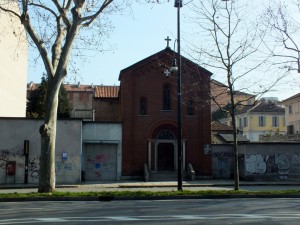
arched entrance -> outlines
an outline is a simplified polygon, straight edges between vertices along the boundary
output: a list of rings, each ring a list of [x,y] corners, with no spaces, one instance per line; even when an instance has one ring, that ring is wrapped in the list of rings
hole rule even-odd
[[[158,171],[171,171],[175,170],[175,149],[174,142],[175,138],[172,132],[168,130],[164,131],[161,131],[158,135],[157,139],[156,154],[156,166]]]
[[[175,136],[171,130],[166,129],[158,131],[156,136],[153,137],[156,139],[149,139],[148,142],[148,166],[151,171],[176,171],[178,167],[177,164],[177,140]],[[183,162],[185,162],[185,143],[183,140]]]

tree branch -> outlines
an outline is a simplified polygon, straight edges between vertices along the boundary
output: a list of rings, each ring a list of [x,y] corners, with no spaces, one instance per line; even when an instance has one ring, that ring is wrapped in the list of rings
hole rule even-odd
[[[87,27],[102,13],[104,9],[110,5],[113,1],[114,0],[105,0],[102,5],[96,13],[90,16],[85,17],[80,20],[83,22],[82,26]],[[86,21],[88,22],[85,22]]]

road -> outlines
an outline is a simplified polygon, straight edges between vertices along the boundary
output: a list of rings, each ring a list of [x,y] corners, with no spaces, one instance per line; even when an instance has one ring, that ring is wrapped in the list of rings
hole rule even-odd
[[[95,202],[91,201],[74,202],[70,201],[62,202],[8,202],[0,203],[0,225],[4,224],[8,225],[13,224],[49,224],[53,225],[60,224],[67,225],[72,224],[109,224],[113,225],[122,224],[168,224],[172,225],[189,224],[203,224],[207,225],[224,224],[265,224],[280,225],[285,224],[294,225],[299,224],[300,214],[300,199],[289,199],[291,198],[277,199],[217,199],[183,200],[129,201],[109,201]]]

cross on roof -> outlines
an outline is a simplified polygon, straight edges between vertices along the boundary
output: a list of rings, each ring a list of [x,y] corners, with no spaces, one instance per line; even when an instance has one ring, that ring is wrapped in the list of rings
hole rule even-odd
[[[167,49],[169,47],[169,43],[171,40],[169,37],[168,35],[167,38],[164,40],[167,41]]]

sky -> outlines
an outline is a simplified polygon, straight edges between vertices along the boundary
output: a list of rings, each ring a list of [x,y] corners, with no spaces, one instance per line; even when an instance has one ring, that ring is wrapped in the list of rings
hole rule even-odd
[[[121,70],[165,48],[167,44],[165,40],[168,36],[172,39],[171,44],[176,39],[177,31],[177,9],[173,6],[173,2],[160,5],[145,5],[135,4],[132,9],[133,13],[131,15],[117,16],[114,17],[112,22],[115,28],[106,42],[106,46],[109,50],[102,52],[94,52],[91,57],[88,58],[88,62],[80,65],[80,70],[77,76],[69,75],[68,81],[72,83],[80,82],[81,84],[110,85],[119,85],[118,77]],[[41,76],[43,72],[43,65],[40,61],[37,65],[35,62],[30,62],[29,68],[28,81],[40,82]],[[181,11],[185,11],[183,7]]]
[[[168,35],[172,40],[169,45],[173,48],[177,33],[177,8],[174,7],[174,1],[168,3],[151,5],[145,4],[133,4],[132,9],[132,14],[121,15],[112,17],[112,22],[114,29],[110,34],[105,43],[106,50],[102,52],[94,52],[90,53],[87,62],[81,63],[77,65],[80,69],[76,75],[69,73],[65,82],[75,84],[79,82],[82,84],[107,85],[119,85],[118,79],[120,71],[153,54],[164,49],[167,44],[165,40]],[[294,73],[288,81],[282,81],[278,87],[265,95],[265,97],[277,97],[281,100],[285,99],[295,94],[299,93],[300,87],[300,74]],[[43,63],[39,60],[33,60],[33,55],[37,52],[30,48],[28,74],[28,82],[32,81],[38,83],[40,82],[44,69]],[[185,49],[185,39],[188,39],[192,29],[191,24],[186,20],[185,15],[189,14],[189,8],[185,6],[181,8],[181,46]],[[263,77],[265,75],[259,74]]]

